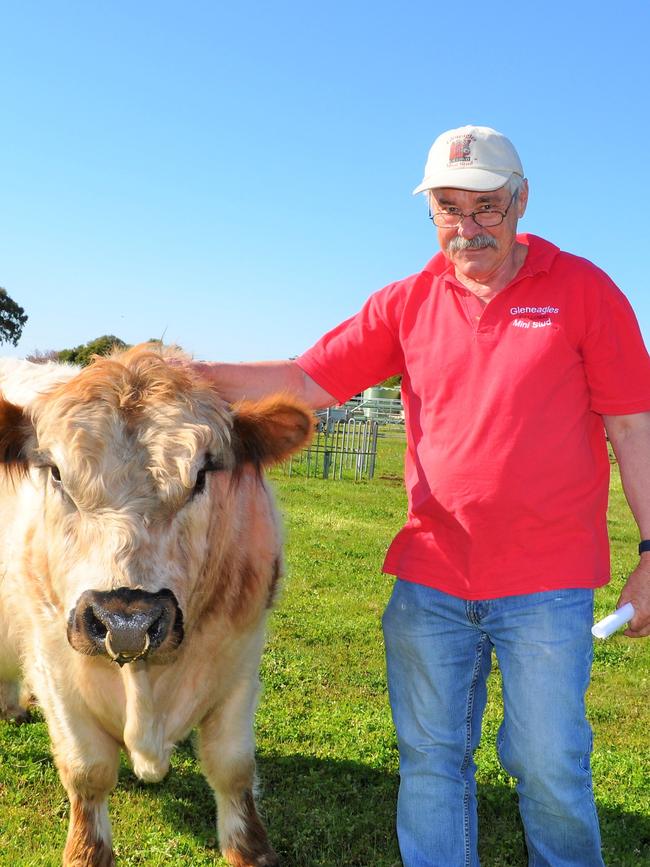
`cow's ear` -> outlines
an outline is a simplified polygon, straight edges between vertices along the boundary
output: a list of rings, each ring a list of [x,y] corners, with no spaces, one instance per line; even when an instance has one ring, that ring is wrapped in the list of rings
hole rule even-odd
[[[285,459],[310,441],[315,427],[314,415],[308,407],[290,397],[279,395],[256,402],[243,401],[233,407],[233,445],[237,464],[249,462],[257,465],[277,463]]]
[[[33,431],[31,423],[22,408],[6,400],[0,395],[0,464],[11,472],[24,473],[28,469],[27,451],[28,443],[31,438]]]

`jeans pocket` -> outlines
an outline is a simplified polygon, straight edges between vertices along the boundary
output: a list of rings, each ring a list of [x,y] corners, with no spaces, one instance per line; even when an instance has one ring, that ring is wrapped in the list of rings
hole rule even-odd
[[[396,598],[398,590],[398,583],[395,582],[387,604],[384,610],[381,620],[384,633],[391,628],[391,624],[395,618],[395,609],[398,603],[397,603]]]

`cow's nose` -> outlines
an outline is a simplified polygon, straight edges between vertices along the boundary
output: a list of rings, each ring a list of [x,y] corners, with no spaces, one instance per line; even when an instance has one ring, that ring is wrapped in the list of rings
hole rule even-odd
[[[122,587],[111,591],[84,591],[70,615],[68,626],[68,639],[73,648],[82,653],[93,655],[104,654],[120,665],[155,654],[159,656],[178,647],[183,638],[182,614],[174,594],[168,589],[153,593],[131,588]]]

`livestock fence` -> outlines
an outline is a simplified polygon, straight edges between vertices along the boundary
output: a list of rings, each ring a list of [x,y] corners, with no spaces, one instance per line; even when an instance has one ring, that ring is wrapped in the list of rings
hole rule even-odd
[[[348,413],[356,416],[360,414],[377,421],[382,425],[404,425],[404,409],[400,399],[369,396],[365,392],[362,396],[354,398],[343,406]]]
[[[345,410],[329,410],[319,414],[319,421],[315,436],[311,444],[289,460],[284,466],[285,474],[327,479],[373,479],[377,453],[378,421],[363,415],[348,414]]]

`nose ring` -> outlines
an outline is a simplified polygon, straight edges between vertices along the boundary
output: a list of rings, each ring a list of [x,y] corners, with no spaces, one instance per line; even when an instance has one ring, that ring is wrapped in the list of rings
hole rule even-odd
[[[125,655],[121,653],[116,653],[112,647],[110,638],[111,632],[107,632],[104,642],[104,645],[107,653],[111,660],[119,663],[121,657],[122,659]],[[128,661],[132,662],[142,658],[146,655],[150,645],[150,638],[147,632],[145,636],[144,646],[140,652],[134,656],[128,656]]]

